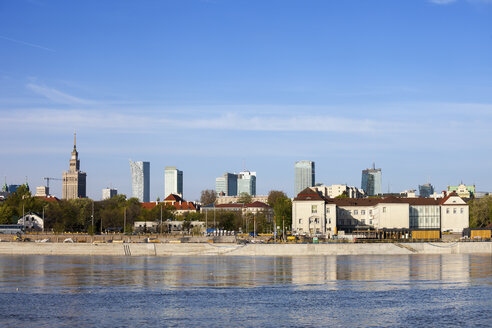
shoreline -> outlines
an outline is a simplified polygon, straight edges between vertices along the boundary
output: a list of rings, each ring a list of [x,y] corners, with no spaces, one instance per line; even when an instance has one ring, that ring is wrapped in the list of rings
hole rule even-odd
[[[364,244],[342,243],[318,244],[247,244],[243,245],[227,243],[138,243],[106,243],[102,244],[74,243],[40,243],[0,242],[0,255],[70,255],[93,256],[316,256],[339,255],[389,255],[422,254],[492,254],[492,242],[428,242]]]

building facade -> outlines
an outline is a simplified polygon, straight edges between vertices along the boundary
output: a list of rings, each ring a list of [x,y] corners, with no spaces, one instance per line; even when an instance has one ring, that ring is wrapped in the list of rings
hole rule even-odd
[[[448,186],[447,188],[447,193],[456,192],[460,197],[465,198],[471,198],[475,196],[475,185],[464,185],[462,182],[460,185],[456,186]]]
[[[382,175],[381,168],[376,169],[373,163],[373,168],[362,170],[361,187],[365,192],[368,196],[373,196],[382,194]]]
[[[434,188],[432,184],[428,183],[421,185],[419,185],[419,196],[425,198],[427,198],[434,194]]]
[[[132,196],[139,199],[140,202],[150,202],[150,163],[141,161],[134,162],[130,159],[130,165],[132,181]]]
[[[306,188],[315,186],[315,163],[312,161],[302,160],[304,161],[297,161],[294,166],[295,170],[295,180],[294,187],[295,185],[294,196],[296,196]]]
[[[164,193],[166,197],[172,194],[180,195],[180,197],[183,197],[183,171],[178,170],[176,167],[167,166],[169,167],[165,167],[165,191]]]
[[[237,186],[237,195],[241,195],[242,193],[246,193],[252,196],[256,196],[256,172],[245,171],[238,173]]]
[[[225,174],[221,177],[216,178],[216,191],[217,195],[230,196],[237,196],[237,184],[238,176],[237,174],[229,173],[223,173]]]
[[[334,199],[325,197],[317,191],[307,188],[294,199],[292,213],[292,229],[295,234],[304,234],[311,235],[320,234],[328,236],[332,236],[339,231],[350,233],[359,230],[406,229],[437,229],[457,233],[461,233],[469,224],[469,217],[468,206],[455,192],[442,199],[422,198],[399,198],[395,197],[379,198],[366,198],[358,199],[342,198]]]
[[[71,154],[71,158],[69,162],[69,171],[64,172],[62,178],[62,199],[69,199],[86,198],[86,173],[81,171],[80,170],[80,161],[78,158],[78,153],[76,149],[76,135],[74,132],[74,145],[73,150]]]
[[[117,190],[112,188],[106,188],[102,190],[102,200],[110,199],[116,196],[117,194]]]
[[[348,186],[344,184],[342,185],[317,185],[311,188],[311,189],[315,190],[319,192],[325,197],[330,198],[334,198],[340,196],[344,194],[349,198],[363,198],[365,195],[364,191],[357,188],[353,186]]]

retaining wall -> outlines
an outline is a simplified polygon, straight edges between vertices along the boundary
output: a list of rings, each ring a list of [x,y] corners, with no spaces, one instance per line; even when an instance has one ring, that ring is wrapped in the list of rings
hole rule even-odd
[[[492,242],[418,243],[351,244],[347,243],[334,244],[251,244],[241,245],[235,244],[189,243],[180,244],[166,243],[156,244],[148,243],[115,243],[99,244],[77,243],[54,243],[0,242],[0,254],[7,255],[86,255],[139,256],[270,256],[302,256],[325,255],[358,255],[381,254],[385,255],[400,254],[462,254],[483,253],[492,254]]]

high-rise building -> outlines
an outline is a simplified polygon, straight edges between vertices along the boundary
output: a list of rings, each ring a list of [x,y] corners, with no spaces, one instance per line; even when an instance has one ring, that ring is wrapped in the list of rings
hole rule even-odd
[[[230,196],[236,196],[237,194],[238,188],[237,184],[238,176],[237,174],[227,173],[226,173],[221,177],[216,178],[216,191],[217,195]]]
[[[256,196],[256,172],[245,171],[238,173],[237,186],[237,195],[241,195],[241,193],[246,193],[252,196]]]
[[[106,189],[102,189],[102,200],[110,199],[116,196],[117,194],[117,190],[112,188],[104,188]]]
[[[150,202],[150,163],[141,161],[134,162],[130,159],[130,164],[132,180],[132,196],[138,198],[140,202]]]
[[[80,161],[78,158],[78,153],[76,149],[76,135],[74,132],[74,145],[73,150],[71,154],[71,158],[69,162],[69,171],[63,172],[62,183],[62,199],[69,199],[86,198],[86,173],[81,171],[80,170]]]
[[[295,197],[302,191],[306,188],[315,186],[315,163],[312,161],[303,160],[305,161],[297,161],[295,164]]]
[[[368,196],[373,196],[382,194],[382,177],[381,168],[376,169],[373,162],[373,167],[363,170],[362,173],[361,189],[365,191]]]
[[[169,167],[165,167],[165,192],[164,199],[171,194],[179,195],[183,199],[183,172],[175,168],[177,167],[173,167],[167,166]]]
[[[422,197],[427,198],[434,194],[434,187],[429,183],[427,183],[423,185],[419,185],[419,196]]]

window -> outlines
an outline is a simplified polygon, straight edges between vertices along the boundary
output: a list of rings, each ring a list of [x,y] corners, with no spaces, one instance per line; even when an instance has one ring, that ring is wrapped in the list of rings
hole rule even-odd
[[[312,205],[312,213],[317,213],[317,205]]]
[[[446,214],[449,214],[450,210],[449,212],[449,208],[446,209]]]
[[[299,224],[303,223],[302,222],[302,219],[299,219]]]
[[[369,215],[372,215],[372,210],[369,210]]]
[[[361,215],[365,215],[365,210],[361,210]]]
[[[383,207],[383,208],[382,212],[385,213],[386,213],[386,207]]]
[[[462,207],[460,210],[461,215],[462,214],[464,213],[464,209]]]
[[[362,219],[361,222],[364,226],[365,224],[365,219]]]
[[[352,214],[351,210],[348,210],[348,214],[351,215]]]
[[[453,214],[456,214],[457,212],[456,208],[453,209]]]
[[[329,220],[329,224],[331,224],[331,217]]]
[[[328,213],[330,213],[330,208],[327,208],[326,211]]]
[[[358,210],[354,210],[354,215],[358,215]]]

